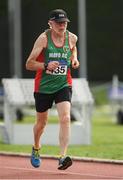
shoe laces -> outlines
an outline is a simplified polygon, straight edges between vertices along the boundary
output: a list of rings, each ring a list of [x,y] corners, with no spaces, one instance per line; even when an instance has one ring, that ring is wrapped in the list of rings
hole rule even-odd
[[[59,164],[62,164],[65,158],[66,157],[60,157],[59,160]]]
[[[40,157],[39,152],[39,151],[34,149],[33,152],[33,154],[36,160],[37,159]]]

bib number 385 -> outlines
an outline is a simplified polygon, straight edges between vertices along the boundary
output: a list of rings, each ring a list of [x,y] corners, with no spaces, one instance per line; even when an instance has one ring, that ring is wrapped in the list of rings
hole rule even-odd
[[[64,65],[65,66],[61,65],[57,67],[52,73],[54,75],[66,75],[67,73],[67,67],[68,66]]]

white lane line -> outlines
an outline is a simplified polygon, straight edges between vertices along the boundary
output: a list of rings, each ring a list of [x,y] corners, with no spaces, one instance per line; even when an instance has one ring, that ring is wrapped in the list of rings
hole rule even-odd
[[[67,172],[69,171],[65,172],[66,171],[62,172],[58,170],[56,171],[43,170],[39,169],[41,170],[36,169],[28,168],[12,167],[8,166],[4,166],[0,168],[15,170],[31,171],[38,172],[45,172],[46,173],[57,174],[55,173],[59,174],[57,173],[61,174],[72,175],[87,176],[101,178],[110,178],[117,179],[115,178],[119,179],[123,179],[123,176],[116,176],[104,175],[98,174],[100,175],[96,174],[92,174],[86,173],[87,174],[83,173],[77,173]]]

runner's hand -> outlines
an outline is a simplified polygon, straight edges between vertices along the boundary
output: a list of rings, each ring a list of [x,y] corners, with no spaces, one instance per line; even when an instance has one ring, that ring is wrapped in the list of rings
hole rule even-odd
[[[48,63],[47,69],[50,71],[54,70],[59,66],[59,62],[55,61],[52,61]]]
[[[48,74],[52,74],[52,71],[56,69],[59,65],[59,62],[55,61],[51,61],[50,63],[49,61],[46,72]]]
[[[80,64],[78,60],[77,59],[73,59],[75,60],[72,60],[72,68],[77,69],[78,68]]]

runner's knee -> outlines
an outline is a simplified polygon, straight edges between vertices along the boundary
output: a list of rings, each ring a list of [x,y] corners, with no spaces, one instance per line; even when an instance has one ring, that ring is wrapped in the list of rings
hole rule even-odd
[[[46,125],[47,121],[46,120],[38,119],[35,125],[36,125],[38,129],[44,129]]]
[[[64,115],[61,119],[61,121],[59,122],[66,124],[70,122],[70,116],[68,115]]]

